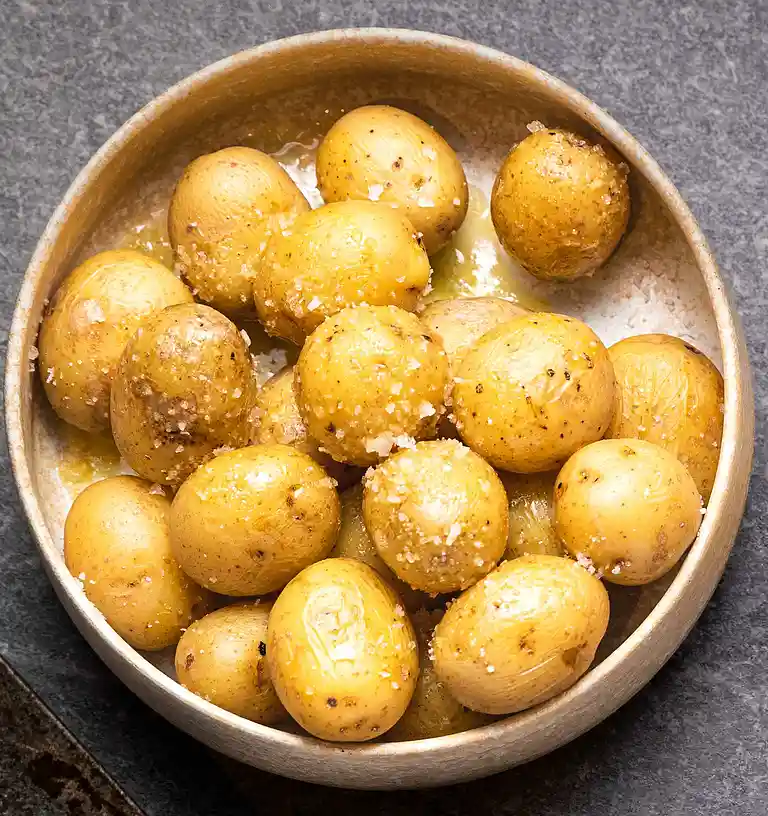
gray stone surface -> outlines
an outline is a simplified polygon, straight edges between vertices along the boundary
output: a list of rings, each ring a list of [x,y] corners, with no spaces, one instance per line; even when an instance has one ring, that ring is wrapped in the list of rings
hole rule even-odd
[[[767,5],[759,0],[706,0],[698,3],[609,0],[510,3],[499,0],[306,0],[223,0],[180,3],[118,0],[0,0],[3,31],[0,49],[0,313],[4,341],[22,272],[47,218],[77,170],[118,125],[154,95],[198,67],[245,47],[284,35],[337,26],[388,25],[426,29],[466,37],[523,57],[573,84],[611,112],[650,150],[678,185],[710,239],[747,330],[755,374],[759,420],[755,470],[747,514],[724,580],[696,629],[670,663],[644,691],[607,722],[568,747],[525,768],[457,789],[417,793],[361,794],[318,789],[235,767],[193,743],[144,707],[110,675],[75,632],[47,584],[17,501],[5,453],[0,462],[0,650],[150,815],[235,814],[266,806],[276,813],[321,813],[354,806],[375,814],[420,812],[429,806],[442,813],[563,814],[667,814],[763,816],[768,810],[768,554],[766,547],[768,362],[765,325],[768,295],[768,136]]]

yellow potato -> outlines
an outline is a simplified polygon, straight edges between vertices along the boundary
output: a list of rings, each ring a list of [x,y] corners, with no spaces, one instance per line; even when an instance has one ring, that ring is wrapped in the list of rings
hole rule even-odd
[[[606,631],[609,613],[608,594],[599,580],[573,561],[551,555],[529,555],[505,562],[453,602],[436,628],[433,640],[434,667],[438,677],[457,700],[472,709],[492,714],[508,714],[523,710],[547,700],[570,687],[586,672]]]
[[[294,719],[307,731],[319,738],[342,742],[370,740],[388,731],[402,715],[410,702],[419,672],[416,636],[403,608],[392,589],[371,567],[351,559],[331,558],[313,565],[301,572],[282,592],[275,603],[269,620],[267,656],[272,679],[280,700]]]
[[[694,540],[701,522],[701,500],[694,481],[685,468],[672,454],[652,443],[631,439],[612,439],[597,442],[582,449],[572,456],[557,476],[554,506],[555,531],[573,557],[592,565],[610,582],[626,585],[644,584],[658,579],[673,567]]]
[[[507,558],[513,558],[528,554],[565,555],[564,548],[555,534],[553,522],[553,495],[557,471],[532,474],[522,474],[502,473],[500,476],[506,490],[509,503],[509,533],[506,554]]]

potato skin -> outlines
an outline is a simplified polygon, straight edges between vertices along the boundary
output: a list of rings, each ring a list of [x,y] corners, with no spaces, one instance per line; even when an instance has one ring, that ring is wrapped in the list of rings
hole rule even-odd
[[[436,628],[433,643],[435,669],[439,678],[458,701],[475,710],[493,714],[508,714],[523,710],[547,700],[573,685],[588,669],[607,627],[609,612],[608,594],[599,580],[570,559],[547,555],[528,555],[505,562],[453,602]]]
[[[340,506],[333,482],[319,465],[306,454],[284,445],[256,445],[225,453],[198,468],[180,487],[173,501],[170,519],[171,539],[175,555],[185,572],[214,592],[236,596],[262,595],[281,588],[305,567],[327,556],[338,534]]]
[[[529,554],[565,555],[565,551],[554,530],[553,506],[553,496],[557,472],[551,471],[546,473],[524,474],[501,473],[500,477],[507,493],[509,505],[509,534],[505,556],[510,559]]]
[[[378,306],[393,305],[411,312],[415,309],[418,297],[428,284],[431,271],[427,254],[418,241],[414,229],[405,216],[383,203],[347,200],[329,204],[298,216],[289,230],[275,233],[269,240],[253,289],[257,313],[268,333],[290,340],[299,345],[327,317],[348,306],[362,304]]]
[[[149,317],[128,344],[120,360],[111,392],[111,423],[116,444],[122,456],[139,475],[162,484],[177,485],[221,447],[240,447],[248,443],[252,432],[252,411],[256,388],[248,347],[234,324],[213,309],[199,304],[186,304],[168,308]]]
[[[554,512],[556,533],[573,557],[588,559],[607,581],[624,585],[640,585],[659,579],[673,567],[694,540],[701,522],[701,500],[692,477],[673,455],[659,446],[642,440],[612,439],[593,443],[574,454],[559,473],[556,482]]]
[[[200,300],[228,314],[253,312],[252,283],[269,237],[275,232],[289,227],[297,215],[310,209],[307,201],[284,169],[268,155],[252,148],[236,146],[198,157],[186,168],[173,193],[169,208],[168,228],[177,266]]]
[[[139,252],[128,250],[101,252],[78,266],[62,283],[46,309],[39,336],[39,372],[47,398],[57,414],[67,422],[87,432],[108,430],[110,389],[117,365],[124,348],[144,318],[153,312],[174,304],[192,302],[192,295],[180,280],[162,264]]]
[[[275,602],[269,621],[267,655],[274,686],[283,704],[294,719],[306,730],[318,738],[342,742],[370,740],[386,732],[402,715],[411,699],[419,671],[416,637],[411,624],[393,591],[372,567],[350,559],[331,558],[308,567],[289,583]]]
[[[594,271],[608,259],[626,230],[630,209],[630,198],[625,165],[614,162],[599,145],[594,145],[567,131],[542,127],[529,135],[513,148],[504,161],[495,182],[491,198],[491,214],[495,229],[504,248],[532,274],[540,279],[573,280]]]
[[[453,391],[454,412],[459,433],[469,446],[497,468],[522,473],[539,472],[557,468],[579,448],[602,437],[610,422],[614,407],[615,380],[607,350],[591,329],[579,320],[556,314],[533,313],[513,319],[484,335],[464,357]]]
[[[175,667],[178,680],[187,689],[221,708],[253,721],[268,725],[278,722],[287,716],[272,686],[266,655],[267,627],[271,604],[263,601],[252,603],[240,603],[215,610],[191,625],[181,637],[175,653]]]
[[[502,484],[495,472],[482,458],[454,439],[418,443],[413,449],[400,451],[381,464],[365,479],[363,505],[365,524],[381,558],[394,573],[413,588],[432,594],[453,592],[471,586],[495,567],[505,550],[508,531],[507,497]]]
[[[168,527],[170,500],[149,482],[132,476],[116,476],[92,484],[76,498],[66,519],[64,533],[64,558],[70,573],[81,581],[86,595],[120,636],[136,649],[155,651],[176,644],[186,626],[206,612],[211,600],[208,592],[197,585],[181,570],[172,553]]]
[[[441,248],[464,220],[468,204],[468,187],[463,169],[454,151],[434,129],[417,117],[405,111],[385,105],[371,105],[352,110],[336,122],[322,141],[317,153],[317,170],[318,188],[326,202],[370,199],[384,202],[399,209],[420,233],[427,252],[431,255]]]
[[[395,447],[404,447],[419,439],[434,437],[437,420],[442,416],[449,380],[446,353],[414,315],[396,307],[374,307],[360,306],[347,308],[329,318],[310,335],[300,353],[296,369],[297,399],[301,415],[311,436],[335,459],[363,466],[375,464]]]
[[[612,421],[605,436],[612,438],[639,438],[660,445],[675,455],[689,470],[705,503],[709,500],[718,464],[724,417],[724,385],[722,375],[704,354],[678,338],[661,334],[634,336],[620,341],[608,349],[617,379],[616,405]]]

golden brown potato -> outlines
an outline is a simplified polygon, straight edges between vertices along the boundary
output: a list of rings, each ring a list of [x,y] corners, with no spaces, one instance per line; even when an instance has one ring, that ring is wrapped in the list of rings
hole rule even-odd
[[[126,344],[147,315],[174,304],[192,302],[192,294],[164,265],[136,251],[124,250],[102,252],[85,261],[64,280],[46,309],[39,336],[39,371],[49,402],[61,418],[85,431],[95,432],[108,429],[110,389],[117,365]]]
[[[597,442],[582,449],[572,456],[557,476],[554,507],[555,531],[573,557],[590,564],[610,582],[626,585],[644,584],[658,579],[673,567],[693,541],[701,523],[701,500],[694,481],[685,468],[671,453],[652,443],[631,439],[612,439]]]
[[[601,438],[607,429],[613,413],[615,384],[613,370],[605,347],[591,329],[579,320],[556,314],[532,313],[514,319],[484,335],[464,357],[453,391],[454,412],[459,433],[469,446],[496,467],[515,472],[539,472],[555,468],[582,446]]]
[[[316,737],[341,742],[370,740],[387,731],[400,718],[410,702],[419,672],[417,644],[412,626],[392,589],[371,567],[351,559],[331,558],[308,567],[292,580],[275,602],[269,621],[267,654],[272,680],[282,703],[297,722]]]
[[[393,448],[410,446],[416,440],[434,436],[437,421],[444,411],[443,405],[449,385],[448,366],[445,352],[414,315],[396,307],[360,307],[347,308],[329,318],[311,334],[300,353],[296,369],[297,398],[300,411],[309,433],[334,459],[364,466],[374,464],[388,455]]]
[[[286,717],[286,713],[275,692],[270,679],[266,655],[267,627],[271,604],[262,601],[253,603],[241,603],[218,609],[192,624],[182,636],[176,649],[175,666],[178,680],[187,689],[214,704],[235,714],[269,726]]]
[[[120,636],[136,649],[155,651],[174,645],[191,622],[206,613],[211,596],[183,573],[172,553],[168,525],[170,502],[160,488],[133,476],[116,476],[92,484],[77,497],[67,516],[64,532],[64,558],[69,572],[81,582],[86,595]]]
[[[246,313],[253,310],[252,285],[268,239],[273,233],[289,228],[297,215],[310,209],[308,203],[285,170],[271,156],[251,148],[238,146],[226,148],[197,158],[187,167],[172,196],[168,217],[168,229],[178,268],[199,299],[228,314]]]
[[[495,567],[506,547],[508,530],[507,498],[502,483],[490,465],[455,439],[418,443],[413,449],[401,451],[388,459],[367,476],[364,485],[363,513],[366,527],[381,558],[396,575],[412,587],[432,594],[453,592],[471,586]]]
[[[147,319],[128,344],[120,360],[111,392],[111,423],[116,445],[128,463],[138,474],[161,484],[177,485],[220,448],[238,448],[248,443],[252,430],[252,412],[256,389],[248,347],[234,324],[211,308],[196,304],[185,304],[164,309]]]
[[[588,669],[607,627],[609,612],[608,594],[599,580],[570,559],[546,555],[528,555],[505,562],[452,603],[435,631],[433,642],[434,666],[438,677],[457,700],[472,709],[492,714],[514,713],[546,701],[573,685]]]
[[[565,551],[554,530],[553,517],[553,494],[557,472],[551,471],[546,473],[524,474],[501,473],[500,476],[506,490],[509,503],[509,533],[506,554],[507,559],[529,554],[565,555]]]
[[[415,310],[418,297],[428,284],[431,271],[427,254],[419,243],[413,227],[403,215],[382,203],[349,200],[329,204],[299,216],[290,229],[274,234],[268,242],[264,257],[254,281],[254,296],[258,315],[268,332],[301,345],[307,336],[327,317],[348,306],[363,304],[378,306],[394,305],[409,311]]]
[[[317,154],[317,174],[319,190],[326,202],[367,199],[384,202],[401,210],[421,236],[430,256],[442,247],[464,220],[468,204],[468,189],[463,169],[454,151],[434,129],[416,116],[399,109],[383,105],[371,105],[352,110],[336,122],[322,141]]]
[[[222,454],[198,469],[183,483],[174,499],[170,516],[171,539],[175,554],[183,569],[202,585],[218,593],[236,596],[262,595],[281,588],[305,567],[327,556],[334,544],[339,528],[340,505],[333,481],[317,463],[305,454],[289,446],[272,444],[252,446]]]
[[[500,243],[532,274],[541,279],[572,280],[594,271],[606,261],[617,245],[627,226],[630,204],[626,165],[613,161],[599,145],[591,144],[575,134],[541,126],[520,142],[506,157],[495,182],[491,199],[491,215]]]
[[[675,337],[658,334],[631,337],[617,343],[608,349],[617,379],[616,404],[613,419],[605,436],[612,438],[639,438],[660,445],[675,455],[688,469],[705,501],[709,500],[718,464],[724,417],[724,386],[722,376],[709,359],[692,346]]]

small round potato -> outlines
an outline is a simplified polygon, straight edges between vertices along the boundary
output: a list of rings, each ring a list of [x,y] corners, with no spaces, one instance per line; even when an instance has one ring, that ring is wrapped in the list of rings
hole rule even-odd
[[[336,122],[322,141],[317,154],[317,174],[319,190],[326,202],[367,199],[384,202],[401,210],[421,236],[427,252],[431,255],[441,248],[464,220],[468,204],[468,187],[463,169],[454,151],[432,127],[417,117],[403,110],[383,105],[371,105],[352,110]]]
[[[411,312],[415,309],[418,297],[428,284],[431,271],[427,254],[419,243],[413,227],[403,215],[382,203],[349,200],[329,204],[299,216],[289,230],[273,235],[268,243],[259,272],[254,281],[254,294],[258,316],[268,332],[301,345],[307,336],[327,317],[348,306],[364,303],[375,306],[395,305]]]
[[[541,279],[572,280],[594,271],[606,261],[616,247],[626,228],[630,210],[630,201],[626,166],[611,159],[602,148],[566,131],[541,127],[522,140],[507,156],[498,174],[491,197],[492,219],[501,244],[532,274]]]
[[[192,624],[182,636],[176,649],[175,666],[178,680],[184,687],[214,704],[235,714],[269,726],[286,717],[286,713],[276,694],[270,679],[266,655],[267,627],[271,604],[263,602],[241,603],[218,609]]]
[[[565,555],[564,549],[555,534],[553,520],[553,494],[557,472],[522,474],[502,473],[501,478],[507,493],[509,504],[509,532],[506,555],[509,559],[529,554]]]
[[[675,455],[688,469],[705,501],[709,500],[718,464],[724,417],[724,387],[722,375],[707,357],[692,346],[675,337],[657,334],[631,337],[617,343],[608,349],[617,379],[616,404],[613,419],[606,434],[607,438],[639,438],[660,445]]]
[[[170,501],[159,488],[144,480],[131,476],[116,476],[92,484],[77,497],[67,516],[64,532],[64,558],[70,573],[81,581],[86,595],[120,636],[136,649],[155,651],[174,645],[191,622],[205,613],[210,603],[210,595],[185,575],[174,558],[170,543],[168,521]]]
[[[262,595],[281,588],[305,567],[327,556],[333,546],[339,529],[340,505],[333,481],[317,463],[304,453],[286,445],[257,445],[225,453],[200,467],[183,483],[174,499],[170,516],[171,539],[175,554],[183,569],[202,585],[218,593],[236,596]]]
[[[419,660],[415,633],[394,592],[372,567],[351,559],[333,558],[311,565],[291,581],[275,602],[269,621],[267,654],[272,680],[281,702],[299,725],[318,738],[335,741],[366,741],[383,734],[397,722],[409,704],[419,674]]]
[[[219,448],[237,448],[248,443],[252,430],[252,411],[256,388],[248,348],[234,324],[211,308],[196,304],[185,304],[164,309],[147,319],[128,344],[120,360],[111,392],[111,423],[116,444],[121,454],[138,474],[159,483],[177,485],[202,463],[212,457]]]
[[[365,481],[363,511],[366,527],[382,559],[397,576],[412,587],[432,594],[453,592],[471,586],[495,567],[505,550],[508,532],[507,497],[499,477],[483,459],[455,439],[419,443],[413,449],[400,451],[377,467]]]
[[[670,453],[655,444],[636,439],[612,439],[597,442],[582,449],[572,456],[557,476],[554,507],[555,531],[573,557],[591,564],[610,582],[625,585],[638,585],[652,582],[667,573],[679,560],[696,537],[702,518],[701,500],[694,481],[683,465]]]
[[[453,393],[456,424],[463,439],[470,447],[498,468],[523,473],[546,471],[559,466],[579,448],[602,437],[610,422],[614,407],[614,374],[606,348],[590,328],[574,318],[548,313],[532,313],[514,319],[484,335],[466,355],[460,366]]]
[[[56,413],[67,422],[85,431],[96,432],[108,429],[110,389],[117,365],[126,344],[147,315],[171,305],[192,302],[192,294],[164,265],[139,252],[122,250],[99,253],[80,265],[64,280],[46,309],[39,336],[39,370],[45,392]]]
[[[388,455],[393,448],[411,446],[414,440],[434,437],[437,421],[443,413],[449,378],[445,352],[414,315],[396,307],[374,307],[360,306],[345,309],[328,319],[311,334],[300,353],[296,371],[299,410],[310,434],[334,459],[363,466],[374,464]]]
[[[307,201],[284,169],[268,155],[252,148],[237,146],[198,157],[187,167],[172,196],[168,217],[168,229],[178,268],[199,299],[228,314],[246,313],[253,310],[252,287],[268,238],[273,234],[289,227],[297,215],[310,209]]]
[[[604,586],[596,577],[570,559],[547,555],[529,555],[505,562],[452,603],[436,628],[433,643],[434,665],[438,677],[458,701],[474,710],[494,714],[514,713],[548,700],[571,686],[586,672],[606,631],[609,614],[609,598]]]

